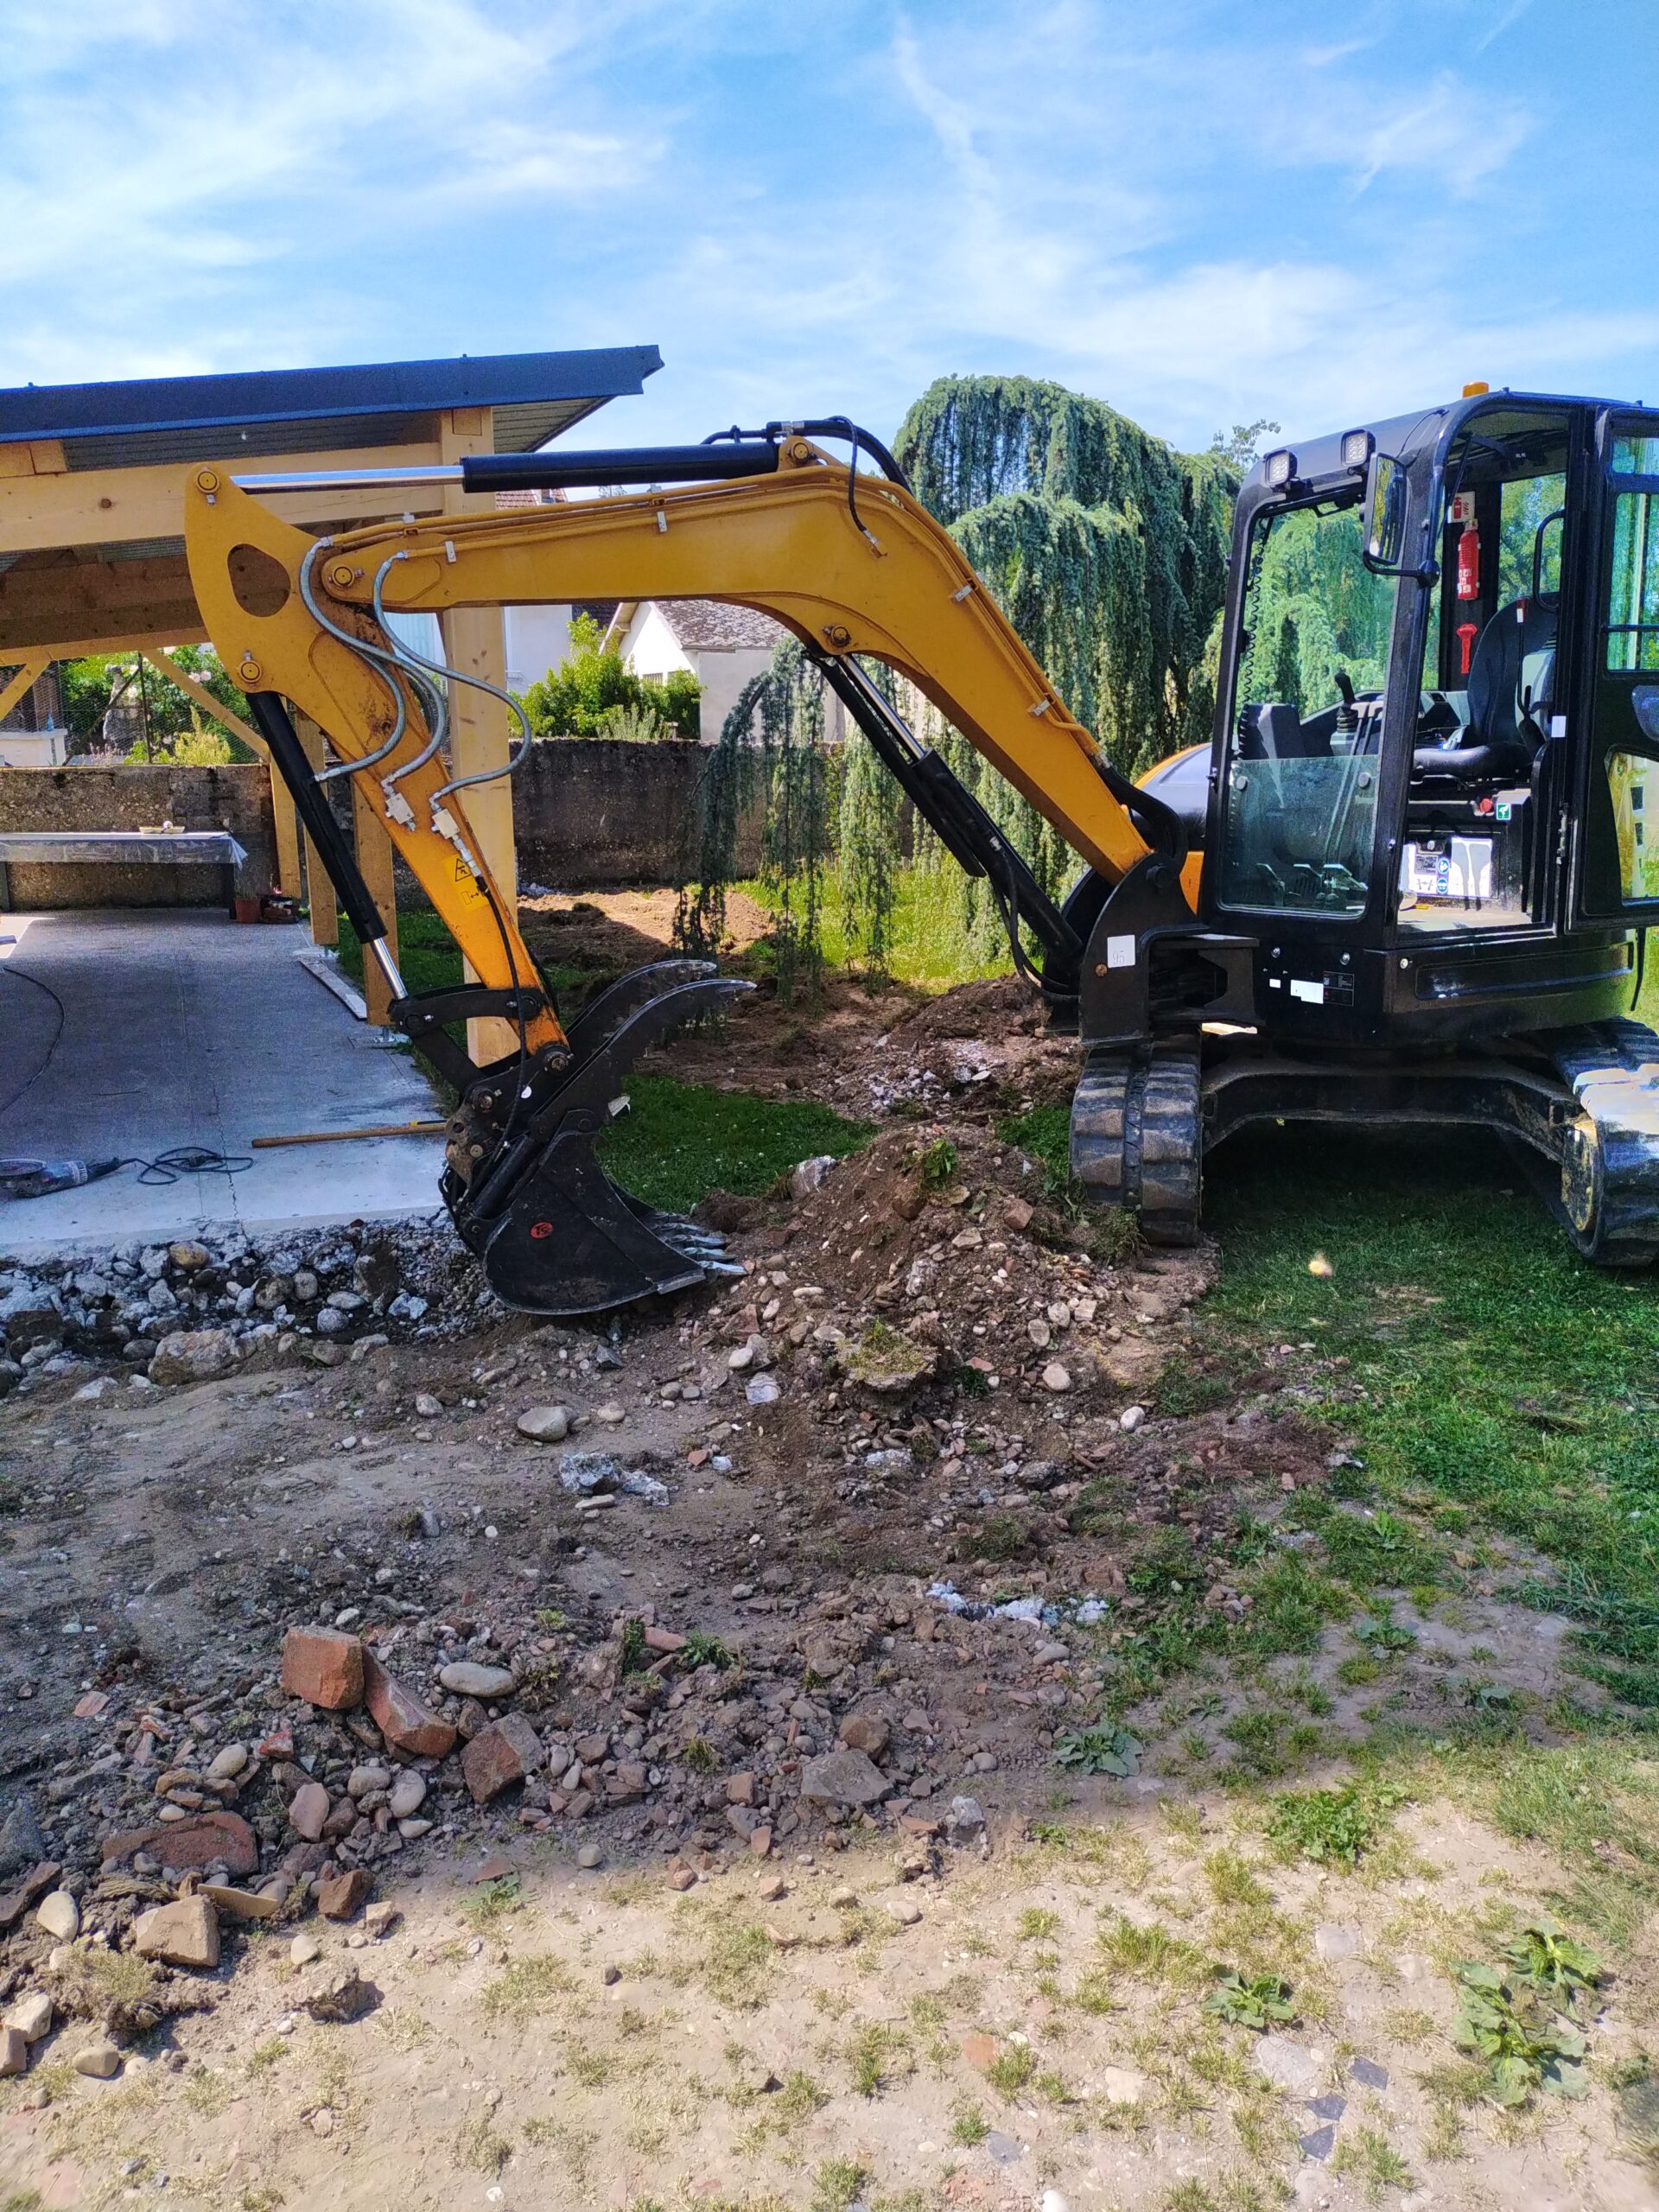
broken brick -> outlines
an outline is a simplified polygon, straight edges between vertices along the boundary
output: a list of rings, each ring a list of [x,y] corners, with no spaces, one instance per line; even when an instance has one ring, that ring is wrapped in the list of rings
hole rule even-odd
[[[371,1885],[371,1877],[365,1869],[354,1868],[320,1878],[316,1892],[319,1910],[323,1917],[336,1921],[352,1920],[366,1901]]]
[[[281,1680],[284,1691],[330,1711],[346,1711],[362,1702],[365,1675],[363,1646],[359,1637],[334,1630],[295,1627],[287,1630],[283,1647]]]
[[[483,1804],[515,1783],[522,1782],[543,1763],[541,1743],[531,1724],[519,1714],[507,1713],[500,1721],[489,1725],[471,1738],[461,1754],[462,1776],[475,1802]]]
[[[0,1932],[8,1931],[20,1921],[28,1909],[53,1887],[62,1870],[58,1862],[42,1861],[21,1883],[0,1895]]]
[[[0,2078],[22,2075],[26,2069],[29,2059],[29,2043],[22,2031],[12,2027],[0,2027]]]
[[[216,1909],[207,1897],[195,1894],[140,1914],[133,1925],[133,1948],[139,1957],[177,1966],[213,1969],[219,1961],[219,1937]]]
[[[185,1821],[159,1825],[134,1840],[111,1839],[128,1842],[128,1849],[143,1849],[164,1865],[183,1870],[202,1868],[220,1860],[232,1875],[246,1875],[257,1870],[259,1857],[258,1841],[251,1826],[241,1815],[227,1811],[211,1811]]]
[[[661,1655],[676,1655],[686,1647],[689,1639],[680,1633],[653,1624],[647,1624],[644,1630],[644,1640],[647,1649]]]
[[[407,1757],[445,1758],[453,1749],[457,1737],[454,1727],[432,1713],[413,1692],[390,1673],[371,1652],[364,1651],[362,1667],[364,1702],[388,1745]]]

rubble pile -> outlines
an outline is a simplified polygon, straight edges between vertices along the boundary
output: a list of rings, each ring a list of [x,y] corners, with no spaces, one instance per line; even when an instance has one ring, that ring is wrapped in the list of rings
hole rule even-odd
[[[0,1396],[60,1376],[93,1375],[91,1394],[107,1395],[123,1382],[160,1386],[216,1378],[255,1357],[299,1354],[327,1365],[391,1339],[428,1339],[474,1327],[492,1304],[480,1273],[445,1224],[419,1223],[289,1234],[273,1243],[256,1243],[236,1229],[204,1232],[204,1238],[151,1244],[132,1242],[92,1256],[51,1256],[23,1263],[0,1258]]]

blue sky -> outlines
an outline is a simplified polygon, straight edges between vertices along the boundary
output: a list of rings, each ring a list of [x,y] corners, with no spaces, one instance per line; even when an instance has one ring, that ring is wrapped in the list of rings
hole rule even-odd
[[[665,370],[579,439],[695,437],[730,421],[844,410],[890,435],[910,400],[939,372],[1023,370],[1100,395],[1177,444],[1204,445],[1218,425],[1270,415],[1294,436],[1439,399],[1471,378],[1659,400],[1656,35],[1650,0],[1397,0],[1334,8],[1289,0],[966,0],[966,3],[740,0],[354,0],[346,7],[231,0],[0,0],[0,384],[657,341]]]

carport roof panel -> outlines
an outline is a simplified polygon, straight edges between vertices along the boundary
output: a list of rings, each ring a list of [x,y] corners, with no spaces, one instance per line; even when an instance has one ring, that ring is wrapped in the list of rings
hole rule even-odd
[[[339,450],[408,443],[429,434],[429,416],[442,409],[493,407],[495,451],[533,450],[615,397],[640,393],[645,378],[663,365],[657,346],[643,346],[134,380],[0,391],[0,443],[34,440],[60,440],[69,468],[117,467],[286,452]]]

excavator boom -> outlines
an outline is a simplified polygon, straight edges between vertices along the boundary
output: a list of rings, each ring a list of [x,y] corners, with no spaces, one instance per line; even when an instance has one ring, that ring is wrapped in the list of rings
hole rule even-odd
[[[442,757],[450,686],[474,679],[414,652],[389,618],[484,606],[698,597],[738,601],[769,613],[800,639],[928,820],[968,868],[988,874],[1023,965],[1020,923],[1035,931],[1061,999],[1079,992],[1085,938],[1049,902],[978,804],[911,735],[859,664],[876,659],[909,680],[1046,817],[1107,887],[1151,870],[1176,923],[1192,919],[1178,875],[1185,854],[1176,816],[1120,775],[1070,713],[949,536],[899,481],[854,474],[808,436],[771,425],[766,434],[633,455],[488,457],[462,464],[467,490],[578,480],[595,468],[652,474],[653,488],[586,500],[380,524],[319,540],[280,521],[223,467],[200,468],[188,489],[187,545],[199,605],[226,668],[243,687],[351,919],[393,982],[393,1018],[426,1048],[462,1096],[451,1130],[443,1188],[459,1226],[508,1300],[542,1312],[592,1311],[695,1280],[718,1261],[716,1239],[639,1207],[605,1179],[592,1149],[631,1058],[669,1028],[745,988],[696,963],[670,963],[624,982],[567,1033],[481,850],[462,791]],[[322,728],[337,760],[329,774],[350,774],[454,937],[477,982],[423,1001],[408,995],[385,953],[383,927],[293,732],[284,700]],[[465,1014],[511,1019],[518,1051],[479,1068],[451,1042],[445,1026]]]

